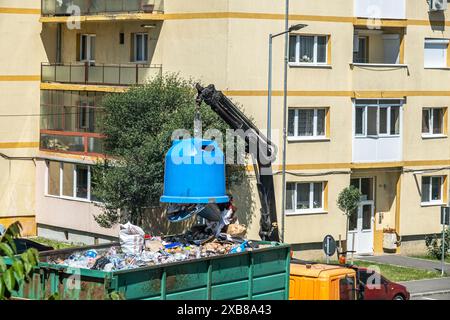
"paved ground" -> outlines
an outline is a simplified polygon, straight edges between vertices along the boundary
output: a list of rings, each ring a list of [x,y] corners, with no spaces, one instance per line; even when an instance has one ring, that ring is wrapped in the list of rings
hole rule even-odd
[[[421,296],[412,297],[411,300],[450,300],[450,293],[445,293],[447,294],[435,294],[431,295]]]
[[[446,277],[444,278],[438,278],[434,279],[420,280],[401,282],[399,283],[406,286],[412,297],[415,297],[425,295],[430,295],[439,293],[443,293],[450,294],[450,277]]]
[[[411,300],[450,300],[450,277],[446,277],[442,278],[410,281],[400,283],[406,286],[411,295]],[[364,256],[358,257],[358,259],[380,263],[401,266],[432,271],[441,271],[441,263],[439,262],[428,260],[397,255],[381,255],[379,256]],[[450,276],[450,264],[446,263],[445,266],[445,272]]]
[[[380,263],[395,265],[420,269],[435,271],[441,271],[441,264],[440,262],[410,257],[391,254],[393,255],[368,256],[361,256],[357,259],[376,262]],[[450,264],[446,262],[445,267],[445,272],[450,275]]]

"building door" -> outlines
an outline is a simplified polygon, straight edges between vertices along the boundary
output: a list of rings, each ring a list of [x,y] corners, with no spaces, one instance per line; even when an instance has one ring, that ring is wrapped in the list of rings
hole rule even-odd
[[[370,200],[368,201],[361,201],[356,212],[354,212],[349,220],[349,224],[348,245],[347,249],[356,251],[357,254],[373,254],[374,224],[374,202]]]
[[[374,178],[370,177],[366,177],[364,178],[355,178],[351,179],[351,185],[360,190],[361,194],[360,202],[356,211],[354,212],[349,220],[349,229],[347,250],[354,250],[358,254],[373,254],[374,238],[374,227],[375,189]]]

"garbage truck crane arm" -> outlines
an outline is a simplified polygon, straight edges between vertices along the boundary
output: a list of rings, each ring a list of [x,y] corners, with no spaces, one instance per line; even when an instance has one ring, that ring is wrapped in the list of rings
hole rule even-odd
[[[262,240],[280,242],[277,221],[277,217],[273,179],[272,164],[276,156],[277,150],[276,146],[256,127],[253,122],[242,113],[236,105],[221,92],[216,90],[213,84],[204,88],[198,83],[196,87],[198,94],[196,101],[199,107],[203,101],[226,122],[232,129],[237,130],[236,134],[244,139],[246,153],[251,154],[253,159],[253,164],[257,181],[257,187],[261,205],[260,229],[259,234]]]

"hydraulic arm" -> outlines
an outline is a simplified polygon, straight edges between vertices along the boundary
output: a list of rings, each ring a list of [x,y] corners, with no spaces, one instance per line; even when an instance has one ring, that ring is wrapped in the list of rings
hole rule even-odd
[[[279,237],[274,188],[272,164],[276,156],[277,150],[276,146],[255,126],[253,122],[244,115],[235,104],[221,92],[216,90],[213,84],[204,88],[198,83],[196,87],[198,94],[196,101],[199,107],[203,101],[226,122],[245,142],[245,151],[253,157],[253,165],[256,177],[258,193],[261,203],[261,208],[260,229],[259,234],[262,240],[269,241],[280,241]]]

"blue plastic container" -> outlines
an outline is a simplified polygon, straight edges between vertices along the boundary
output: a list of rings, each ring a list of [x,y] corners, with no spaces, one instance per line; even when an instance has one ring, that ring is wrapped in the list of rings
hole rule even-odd
[[[224,154],[216,142],[211,140],[191,139],[185,139],[174,141],[165,158],[164,195],[160,198],[160,202],[167,203],[187,204],[224,203],[229,202],[229,198],[226,194],[225,177],[225,163]]]

